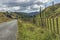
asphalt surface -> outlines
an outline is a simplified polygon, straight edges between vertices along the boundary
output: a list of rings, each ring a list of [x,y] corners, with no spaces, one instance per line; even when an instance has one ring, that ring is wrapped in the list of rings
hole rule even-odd
[[[17,28],[18,24],[17,26],[17,20],[11,20],[13,21],[1,23],[0,26],[0,40],[16,40]]]

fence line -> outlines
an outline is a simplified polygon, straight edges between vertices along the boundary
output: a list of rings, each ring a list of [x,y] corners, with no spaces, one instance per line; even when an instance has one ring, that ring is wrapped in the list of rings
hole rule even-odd
[[[54,18],[51,18],[49,19],[49,18],[41,18],[41,25],[43,27],[43,25],[45,25],[46,24],[46,26],[48,28],[48,30],[50,30],[51,32],[56,33],[57,30],[57,34],[59,34],[59,25],[58,25],[59,23],[58,23],[58,18],[55,19]],[[45,24],[43,20],[47,20],[45,21]],[[55,24],[57,25],[55,26]],[[45,27],[45,26],[44,27]]]

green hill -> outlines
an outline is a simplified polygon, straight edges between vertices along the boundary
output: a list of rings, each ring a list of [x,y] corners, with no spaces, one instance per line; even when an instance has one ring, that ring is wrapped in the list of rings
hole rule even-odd
[[[43,23],[45,24],[45,20],[49,19],[53,19],[54,17],[54,19],[58,17],[59,19],[60,15],[60,3],[58,4],[53,5],[55,6],[50,6],[44,9],[40,14],[40,11],[38,15],[36,15],[36,19],[35,17],[37,25],[40,25],[40,23],[39,23],[41,18],[42,18]],[[41,14],[41,17],[40,16]],[[45,26],[46,25],[44,25],[44,26]]]
[[[60,3],[58,4],[53,5],[55,6],[50,6],[46,8],[46,9],[42,11],[42,16],[44,16],[44,13],[47,18],[53,18],[58,16],[59,14],[60,16],[59,12],[60,14]]]

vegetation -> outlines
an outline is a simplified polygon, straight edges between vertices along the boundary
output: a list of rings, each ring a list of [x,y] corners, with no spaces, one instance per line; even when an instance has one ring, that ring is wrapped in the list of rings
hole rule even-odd
[[[33,24],[31,24],[31,23],[19,20],[18,25],[19,23],[18,31],[17,40],[57,40],[58,38],[56,34],[55,36],[55,34],[50,32],[45,29],[47,28],[42,28]]]
[[[2,12],[0,12],[0,23],[3,22],[10,21],[11,19],[5,16],[6,15]]]

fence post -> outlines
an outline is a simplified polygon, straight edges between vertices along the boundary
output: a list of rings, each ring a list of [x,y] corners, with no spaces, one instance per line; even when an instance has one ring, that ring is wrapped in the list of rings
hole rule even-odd
[[[43,20],[42,16],[41,5],[40,7],[40,25],[43,26]]]
[[[33,23],[36,24],[35,16],[36,17],[34,14],[33,19]]]
[[[50,29],[52,33],[52,27],[51,18],[50,20]]]
[[[41,5],[40,7],[40,22],[39,22],[41,26],[42,21],[41,23]]]
[[[47,26],[46,19],[46,4],[45,6],[45,11],[44,16],[45,20],[44,18],[45,24],[45,26]]]
[[[53,23],[53,28],[55,34],[55,29],[54,18],[52,19]]]
[[[59,34],[59,29],[58,22],[58,18],[56,18],[56,22],[57,30],[57,34]]]
[[[49,21],[47,17],[47,24],[46,24],[49,31]]]

